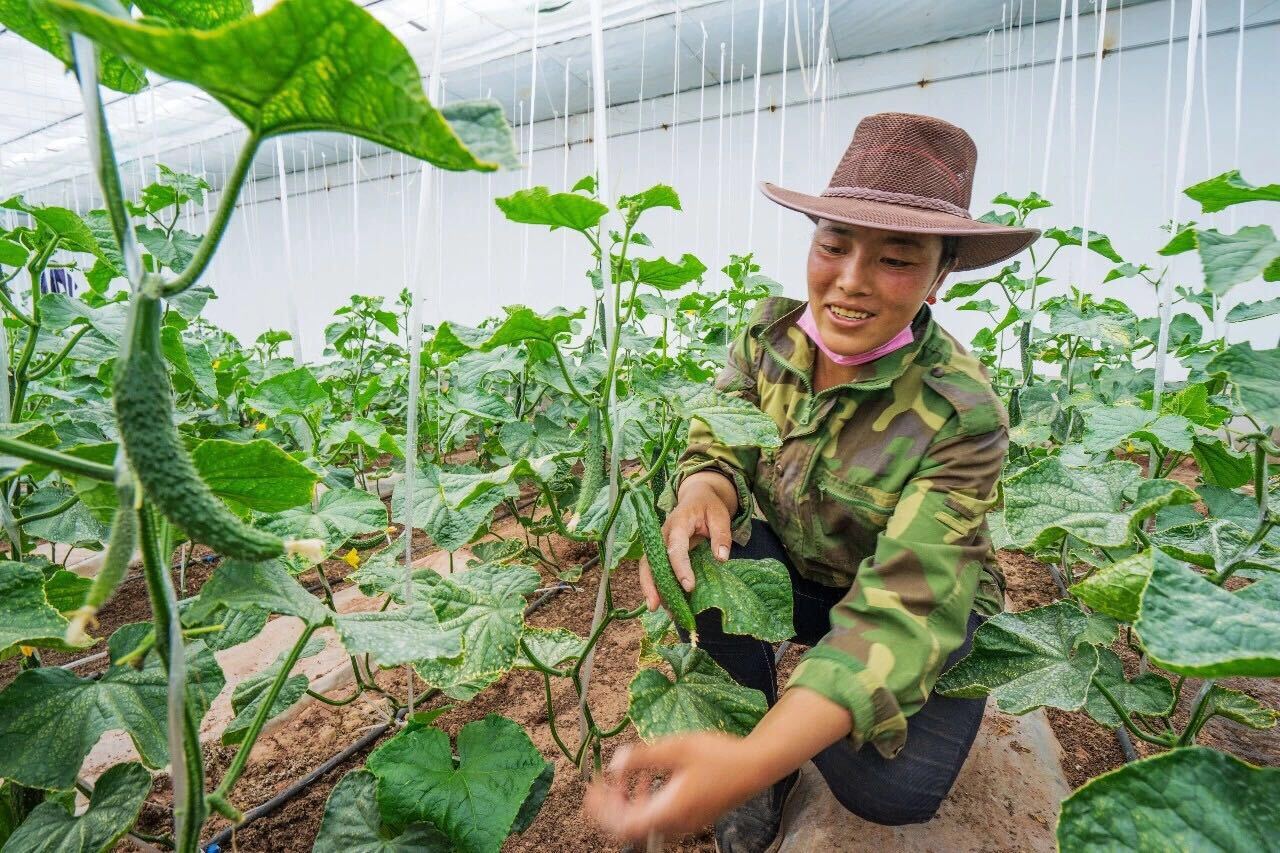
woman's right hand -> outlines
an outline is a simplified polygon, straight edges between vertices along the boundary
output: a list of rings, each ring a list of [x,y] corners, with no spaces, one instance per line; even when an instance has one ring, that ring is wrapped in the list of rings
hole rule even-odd
[[[721,561],[727,560],[730,550],[732,513],[737,511],[737,494],[733,483],[720,473],[713,471],[700,471],[689,476],[681,483],[677,504],[663,524],[663,537],[675,576],[687,593],[693,590],[695,581],[689,557],[690,550],[703,540],[710,540],[713,555]],[[661,604],[661,599],[654,584],[648,560],[642,556],[639,565],[640,584],[649,610],[654,612]]]

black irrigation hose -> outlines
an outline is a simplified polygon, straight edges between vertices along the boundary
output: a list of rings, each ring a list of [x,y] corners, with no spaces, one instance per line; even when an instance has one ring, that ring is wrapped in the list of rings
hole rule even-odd
[[[291,784],[277,795],[244,813],[241,822],[224,830],[204,844],[205,853],[216,846],[219,850],[230,841],[234,832],[240,831],[250,824],[277,811],[319,779],[350,758],[370,748],[397,723],[403,720],[408,710],[407,706],[398,711],[394,719],[368,732],[314,769]],[[559,593],[575,588],[570,584],[562,582],[545,592],[527,606],[523,615],[527,618]],[[419,703],[433,698],[441,692],[434,688],[421,695]],[[584,572],[598,561],[598,554],[583,565]]]

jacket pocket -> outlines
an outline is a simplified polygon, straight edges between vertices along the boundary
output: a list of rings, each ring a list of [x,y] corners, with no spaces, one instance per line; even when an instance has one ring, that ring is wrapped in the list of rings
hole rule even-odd
[[[886,491],[870,485],[854,483],[824,471],[818,477],[818,487],[826,500],[836,502],[853,515],[865,526],[881,530],[887,525],[900,497],[899,493]]]

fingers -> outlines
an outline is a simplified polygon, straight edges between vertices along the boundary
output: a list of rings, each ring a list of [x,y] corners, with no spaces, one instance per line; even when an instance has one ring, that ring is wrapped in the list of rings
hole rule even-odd
[[[661,604],[661,600],[653,580],[650,567],[647,558],[642,556],[639,563],[639,579],[642,592],[649,611],[656,611]]]
[[[730,519],[727,511],[722,504],[718,504],[708,508],[706,520],[712,552],[717,559],[723,562],[728,559],[730,553],[731,541]]]
[[[686,592],[693,591],[694,579],[689,557],[690,540],[696,531],[692,529],[683,514],[670,516],[670,524],[666,533],[667,554],[676,578]]]

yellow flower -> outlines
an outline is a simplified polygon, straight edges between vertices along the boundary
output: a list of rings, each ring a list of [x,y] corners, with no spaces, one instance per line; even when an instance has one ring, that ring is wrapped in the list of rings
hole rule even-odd
[[[215,359],[212,363],[212,369],[217,370],[220,366],[220,359]]]
[[[396,530],[395,526],[388,525],[385,529],[385,533],[388,535],[392,535],[395,534]]]
[[[360,560],[357,550],[353,548],[340,558],[353,568],[359,568]]]
[[[23,655],[29,657],[34,655],[36,651],[35,647],[24,645],[20,645],[20,650]]]
[[[265,422],[258,422],[254,428],[256,432],[261,432],[266,430],[267,426]]]

